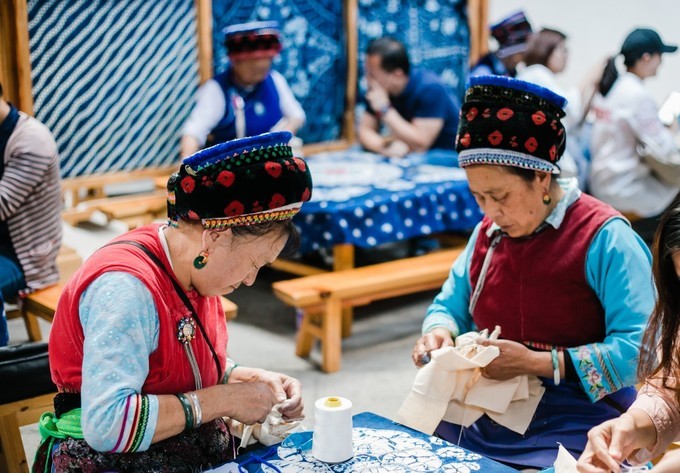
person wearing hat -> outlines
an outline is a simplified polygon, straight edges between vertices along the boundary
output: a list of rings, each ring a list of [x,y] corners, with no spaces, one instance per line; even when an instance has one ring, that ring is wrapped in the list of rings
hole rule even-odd
[[[226,71],[201,85],[198,91],[194,108],[183,127],[180,148],[181,157],[185,157],[210,144],[222,143],[237,138],[256,135],[270,131],[286,130],[294,133],[305,123],[306,115],[283,75],[271,69],[273,58],[281,52],[278,24],[274,20],[233,25],[224,29],[225,45],[230,60]]]
[[[372,40],[366,49],[365,72],[368,88],[365,96],[366,110],[360,119],[358,129],[358,139],[364,149],[386,156],[400,158],[409,153],[426,153],[436,149],[440,159],[455,157],[455,134],[458,122],[459,105],[436,75],[428,71],[412,69],[406,48],[401,41],[390,37],[383,37]],[[390,130],[388,135],[383,134],[383,127]]]
[[[528,42],[532,34],[532,28],[523,11],[518,11],[491,27],[491,34],[499,44],[497,50],[482,57],[471,69],[470,76],[489,75],[495,75],[515,77],[517,73],[516,68],[523,59],[523,55],[527,48]]]
[[[228,331],[219,296],[235,291],[241,284],[252,285],[260,268],[276,259],[280,253],[293,249],[300,238],[291,219],[311,196],[312,182],[306,162],[294,156],[288,143],[292,136],[289,132],[276,132],[219,144],[184,159],[178,171],[168,179],[168,224],[151,224],[126,233],[95,252],[66,284],[56,311],[49,343],[52,379],[59,391],[54,402],[55,413],[44,414],[39,424],[43,440],[36,457],[35,471],[110,471],[176,472],[206,470],[234,458],[236,446],[223,417],[249,424],[261,422],[276,408],[287,420],[301,417],[303,409],[300,382],[286,375],[238,365],[227,356]]]
[[[58,147],[51,132],[43,123],[19,110],[3,98],[3,89],[0,83],[0,300],[15,301],[21,293],[28,293],[57,283],[60,278],[56,261],[62,239],[62,225],[61,216],[62,202]],[[5,315],[0,315],[0,346],[6,345],[9,340]]]
[[[610,58],[605,68],[592,106],[595,118],[592,131],[590,189],[593,195],[623,212],[634,216],[633,226],[650,245],[660,215],[678,192],[678,186],[664,181],[662,176],[655,174],[642,156],[641,152],[664,159],[680,153],[673,133],[660,121],[656,104],[651,94],[642,84],[645,79],[655,76],[661,63],[663,54],[676,52],[678,46],[665,44],[654,30],[639,28],[632,31],[624,40],[620,53],[627,71],[619,75],[615,64],[616,57]]]
[[[485,415],[465,429],[444,419],[438,426],[436,434],[461,446],[517,468],[540,468],[551,466],[556,457],[558,441],[576,456],[585,448],[587,430],[603,421],[617,416],[631,404],[635,396],[635,369],[631,361],[637,359],[642,332],[654,303],[649,249],[615,209],[579,191],[575,178],[559,179],[559,162],[567,140],[562,123],[564,99],[545,88],[519,80],[496,76],[472,77],[463,104],[457,142],[459,165],[465,170],[471,191],[486,216],[473,232],[462,255],[453,263],[450,275],[428,309],[420,338],[411,353],[415,364],[420,367],[432,350],[452,345],[459,333],[501,327],[501,339],[481,343],[498,347],[501,355],[484,368],[483,377],[501,381],[524,375],[537,376],[546,390],[523,436],[493,421]]]

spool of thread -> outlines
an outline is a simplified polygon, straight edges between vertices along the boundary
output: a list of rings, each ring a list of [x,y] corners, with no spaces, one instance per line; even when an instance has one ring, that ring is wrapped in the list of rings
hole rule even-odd
[[[312,454],[317,460],[327,463],[339,463],[351,459],[353,455],[351,401],[342,397],[332,396],[318,399],[315,403],[315,417],[312,450]]]

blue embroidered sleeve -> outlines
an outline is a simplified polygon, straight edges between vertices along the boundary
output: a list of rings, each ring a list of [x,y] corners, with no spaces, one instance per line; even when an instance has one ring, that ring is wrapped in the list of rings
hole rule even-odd
[[[123,452],[142,451],[148,449],[156,428],[158,413],[158,398],[153,395],[141,395],[141,389],[148,375],[149,355],[157,348],[159,327],[158,317],[152,295],[143,283],[133,276],[122,272],[108,272],[100,276],[88,286],[80,301],[80,319],[85,337],[82,373],[82,427],[87,442],[96,450],[111,452]]]
[[[470,268],[471,258],[481,223],[478,224],[471,236],[465,248],[453,264],[451,271],[440,292],[434,299],[432,304],[428,307],[422,327],[422,333],[424,334],[436,328],[444,328],[450,331],[453,337],[476,329],[469,312],[469,303],[471,295]]]
[[[642,335],[654,305],[655,294],[651,273],[651,255],[646,245],[634,231],[621,219],[614,219],[602,227],[593,240],[587,254],[586,263],[587,280],[604,307],[606,332],[604,341],[573,348],[568,350],[585,391],[593,402],[624,387],[634,385],[636,381],[636,369]]]

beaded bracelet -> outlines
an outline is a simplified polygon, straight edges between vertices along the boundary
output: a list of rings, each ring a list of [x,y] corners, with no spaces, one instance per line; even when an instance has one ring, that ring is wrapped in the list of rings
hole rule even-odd
[[[559,361],[557,352],[557,348],[552,348],[551,353],[553,372],[553,379],[556,386],[560,384],[561,378],[560,374]]]
[[[202,410],[198,396],[196,392],[188,392],[187,394],[190,399],[192,403],[194,414],[194,421],[193,429],[198,428],[202,423]]]
[[[178,393],[174,395],[180,400],[184,411],[185,417],[185,430],[188,430],[192,428],[194,424],[194,419],[192,407],[190,402],[186,395],[182,393]]]

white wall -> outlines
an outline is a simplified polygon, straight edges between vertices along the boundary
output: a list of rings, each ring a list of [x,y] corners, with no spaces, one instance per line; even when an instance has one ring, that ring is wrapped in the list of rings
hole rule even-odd
[[[624,38],[634,27],[647,27],[655,29],[666,44],[680,44],[680,1],[670,0],[490,0],[489,23],[493,24],[516,10],[523,9],[535,32],[543,27],[554,28],[568,35],[569,60],[566,71],[561,75],[560,80],[565,88],[577,86],[586,75],[599,67],[608,56],[618,53]],[[646,86],[653,94],[658,103],[662,103],[671,91],[680,91],[680,52],[663,55],[663,62],[656,76],[645,81]]]

